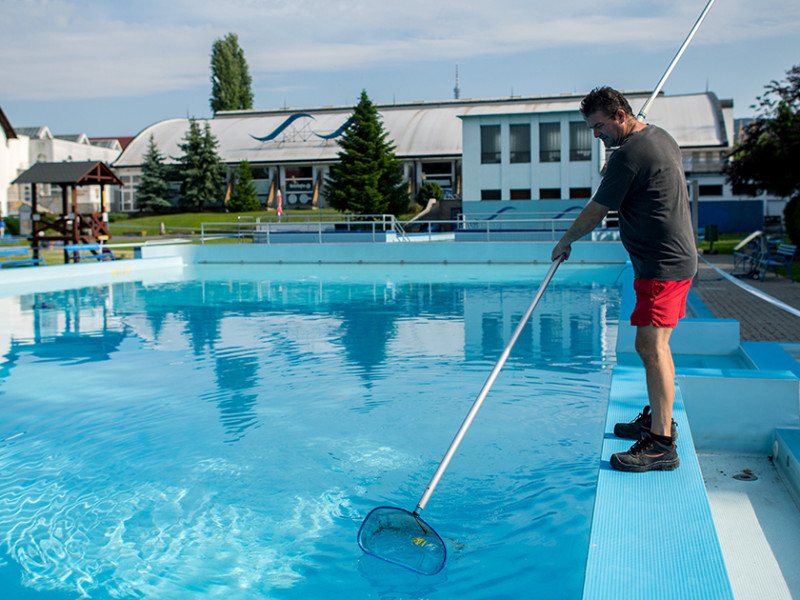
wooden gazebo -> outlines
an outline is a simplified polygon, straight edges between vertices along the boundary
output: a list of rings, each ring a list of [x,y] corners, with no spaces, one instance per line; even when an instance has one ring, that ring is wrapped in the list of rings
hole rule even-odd
[[[35,258],[39,257],[40,246],[44,242],[60,241],[65,244],[82,244],[103,242],[109,238],[104,189],[106,185],[123,185],[121,181],[106,163],[97,161],[81,162],[37,163],[14,180],[12,184],[31,184],[32,227],[31,238],[31,246]],[[54,216],[38,212],[37,185],[41,184],[58,184],[62,190],[62,214]],[[101,208],[99,213],[77,214],[77,187],[90,185],[100,185]]]

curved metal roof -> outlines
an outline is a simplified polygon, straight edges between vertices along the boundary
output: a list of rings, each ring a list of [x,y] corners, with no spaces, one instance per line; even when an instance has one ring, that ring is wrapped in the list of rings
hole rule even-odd
[[[208,122],[212,133],[219,142],[218,153],[223,162],[234,164],[245,159],[254,164],[307,163],[337,161],[340,149],[335,139],[352,114],[353,107],[328,107],[301,110],[243,111],[221,113],[200,123]],[[448,157],[460,157],[462,153],[462,119],[477,116],[541,113],[577,113],[582,94],[549,97],[519,98],[492,100],[464,100],[396,105],[376,105],[389,139],[395,146],[396,155],[401,159]],[[647,120],[668,130],[682,147],[701,146],[725,146],[727,142],[719,102],[712,93],[678,96],[661,96],[653,105]],[[170,119],[152,125],[136,136],[114,163],[115,168],[141,166],[151,135],[168,163],[176,163],[182,153],[179,147],[189,127],[189,119]],[[648,96],[647,92],[627,93],[635,112]]]

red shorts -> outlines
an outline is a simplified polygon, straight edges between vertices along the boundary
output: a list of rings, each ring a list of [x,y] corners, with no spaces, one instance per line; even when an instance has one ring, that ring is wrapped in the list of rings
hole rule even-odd
[[[685,316],[686,301],[692,280],[674,281],[668,281],[641,279],[634,279],[634,289],[636,293],[636,303],[630,318],[632,326],[644,326],[652,324],[657,327],[665,327],[674,328],[680,318]]]

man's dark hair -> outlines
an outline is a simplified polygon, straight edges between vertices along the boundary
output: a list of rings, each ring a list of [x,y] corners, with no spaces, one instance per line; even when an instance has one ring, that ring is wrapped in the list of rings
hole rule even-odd
[[[607,117],[611,117],[621,108],[627,116],[634,116],[629,103],[622,93],[609,87],[600,87],[594,89],[582,99],[580,110],[585,119],[594,113],[600,111]]]

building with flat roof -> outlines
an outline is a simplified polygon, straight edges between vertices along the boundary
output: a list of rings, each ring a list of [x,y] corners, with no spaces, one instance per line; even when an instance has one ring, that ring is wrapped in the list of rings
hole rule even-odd
[[[27,154],[27,147],[20,139],[10,122],[0,107],[0,221],[8,212],[8,199],[11,181],[17,176],[19,168],[24,165]]]
[[[550,216],[581,208],[599,184],[608,153],[600,140],[594,139],[579,111],[582,95],[555,98],[521,107],[512,103],[496,106],[491,114],[466,113],[460,117],[463,122],[463,212],[475,218],[533,220],[542,215]],[[667,130],[681,147],[687,180],[696,183],[700,226],[713,222],[723,230],[743,231],[763,221],[764,200],[733,196],[721,172],[732,146],[733,134],[732,102],[719,100],[713,93],[659,96],[648,115],[647,123]],[[648,92],[626,92],[635,115],[650,95]]]
[[[64,163],[90,161],[101,161],[108,164],[116,159],[123,148],[118,138],[106,138],[96,143],[85,134],[65,135],[54,135],[47,126],[25,127],[12,127],[0,110],[0,187],[0,216],[30,212],[32,191],[31,184],[11,184],[19,175],[38,163]],[[37,183],[38,206],[45,212],[60,213],[62,206],[62,191],[59,186],[46,183]],[[81,212],[97,212],[104,203],[96,188],[83,188],[78,191],[78,204]],[[107,190],[112,204],[118,204],[119,186],[112,186]]]

